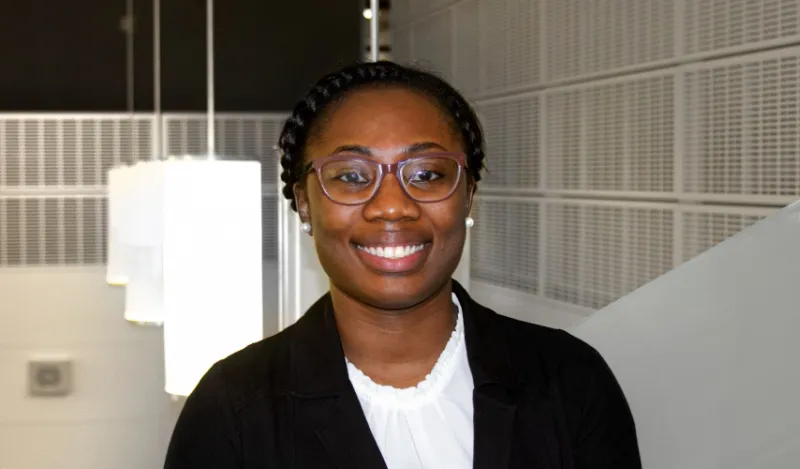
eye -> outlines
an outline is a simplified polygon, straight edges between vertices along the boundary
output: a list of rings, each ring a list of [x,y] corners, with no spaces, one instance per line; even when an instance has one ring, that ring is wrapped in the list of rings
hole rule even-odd
[[[336,180],[349,184],[363,184],[368,182],[368,179],[364,177],[361,173],[355,171],[351,171],[340,174],[336,177]]]
[[[415,183],[424,182],[431,182],[436,180],[442,177],[442,175],[436,172],[429,170],[418,170],[413,173],[409,179],[409,182],[417,182]]]

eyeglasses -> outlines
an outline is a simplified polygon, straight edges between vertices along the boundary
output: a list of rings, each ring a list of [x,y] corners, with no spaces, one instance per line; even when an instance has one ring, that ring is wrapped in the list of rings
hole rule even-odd
[[[393,164],[384,164],[358,156],[338,155],[315,159],[306,166],[305,174],[315,171],[323,191],[331,201],[344,205],[358,205],[366,203],[376,195],[386,174],[394,174],[406,194],[413,200],[424,203],[438,202],[448,198],[454,193],[459,184],[465,163],[465,155],[461,153],[436,153],[415,156]]]

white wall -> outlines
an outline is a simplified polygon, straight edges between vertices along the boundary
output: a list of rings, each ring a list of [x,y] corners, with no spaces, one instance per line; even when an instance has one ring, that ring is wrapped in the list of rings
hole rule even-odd
[[[0,469],[148,469],[160,467],[174,422],[180,410],[180,404],[173,404],[164,392],[162,329],[136,327],[125,322],[122,317],[123,289],[106,286],[104,267],[77,267],[73,268],[0,268],[0,441]],[[27,396],[27,359],[40,352],[66,353],[74,359],[74,392],[65,398],[33,398]],[[269,263],[264,270],[265,332],[272,335],[277,329],[277,266]]]
[[[594,314],[572,332],[596,347],[609,362],[626,394],[636,421],[644,468],[651,469],[701,468],[706,469],[797,469],[800,465],[800,368],[796,364],[800,349],[797,332],[800,327],[800,293],[797,288],[800,277],[800,203],[795,204],[729,239],[691,261]]]
[[[538,296],[473,279],[470,283],[470,294],[478,302],[502,315],[529,322],[555,328],[566,329],[580,324],[593,313],[591,309],[547,299]]]

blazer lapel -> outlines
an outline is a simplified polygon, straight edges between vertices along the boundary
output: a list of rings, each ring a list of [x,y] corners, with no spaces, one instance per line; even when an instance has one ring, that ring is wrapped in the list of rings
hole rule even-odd
[[[293,340],[291,351],[292,389],[291,394],[295,403],[294,422],[297,431],[307,434],[313,434],[329,456],[333,466],[342,469],[386,469],[386,465],[369,427],[360,404],[347,375],[346,362],[336,327],[329,295],[325,295],[297,323],[297,331]],[[305,448],[297,447],[294,451],[303,452]]]
[[[318,413],[317,425],[316,434],[338,469],[386,469],[386,465],[363,414],[360,404],[355,396],[351,399],[347,396],[341,396],[325,404],[326,410]]]
[[[494,469],[508,467],[516,409],[516,405],[507,403],[488,392],[486,388],[477,388],[474,393],[474,444],[473,465],[474,469]]]
[[[514,399],[516,384],[506,340],[499,325],[495,314],[474,302],[459,283],[453,281],[453,291],[459,299],[464,319],[468,359],[475,387],[473,394],[474,416],[474,448],[473,461],[474,469],[495,469],[508,467],[511,451],[517,405]]]

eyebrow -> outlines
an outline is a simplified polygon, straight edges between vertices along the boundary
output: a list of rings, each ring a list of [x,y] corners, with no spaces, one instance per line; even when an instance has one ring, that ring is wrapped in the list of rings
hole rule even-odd
[[[354,153],[359,154],[365,156],[372,156],[373,154],[371,150],[367,147],[359,145],[343,145],[345,146],[340,146],[335,149],[331,154],[346,153]]]
[[[420,143],[416,143],[406,147],[405,152],[408,153],[415,153],[432,149],[438,149],[443,151],[447,151],[443,146],[437,143],[433,142],[422,142]]]
[[[373,152],[368,147],[360,145],[344,145],[336,148],[332,154],[347,153],[353,153],[369,157],[374,156]],[[447,150],[441,145],[434,142],[420,142],[409,145],[402,150],[402,153],[416,153],[432,149],[438,149],[443,151]]]

